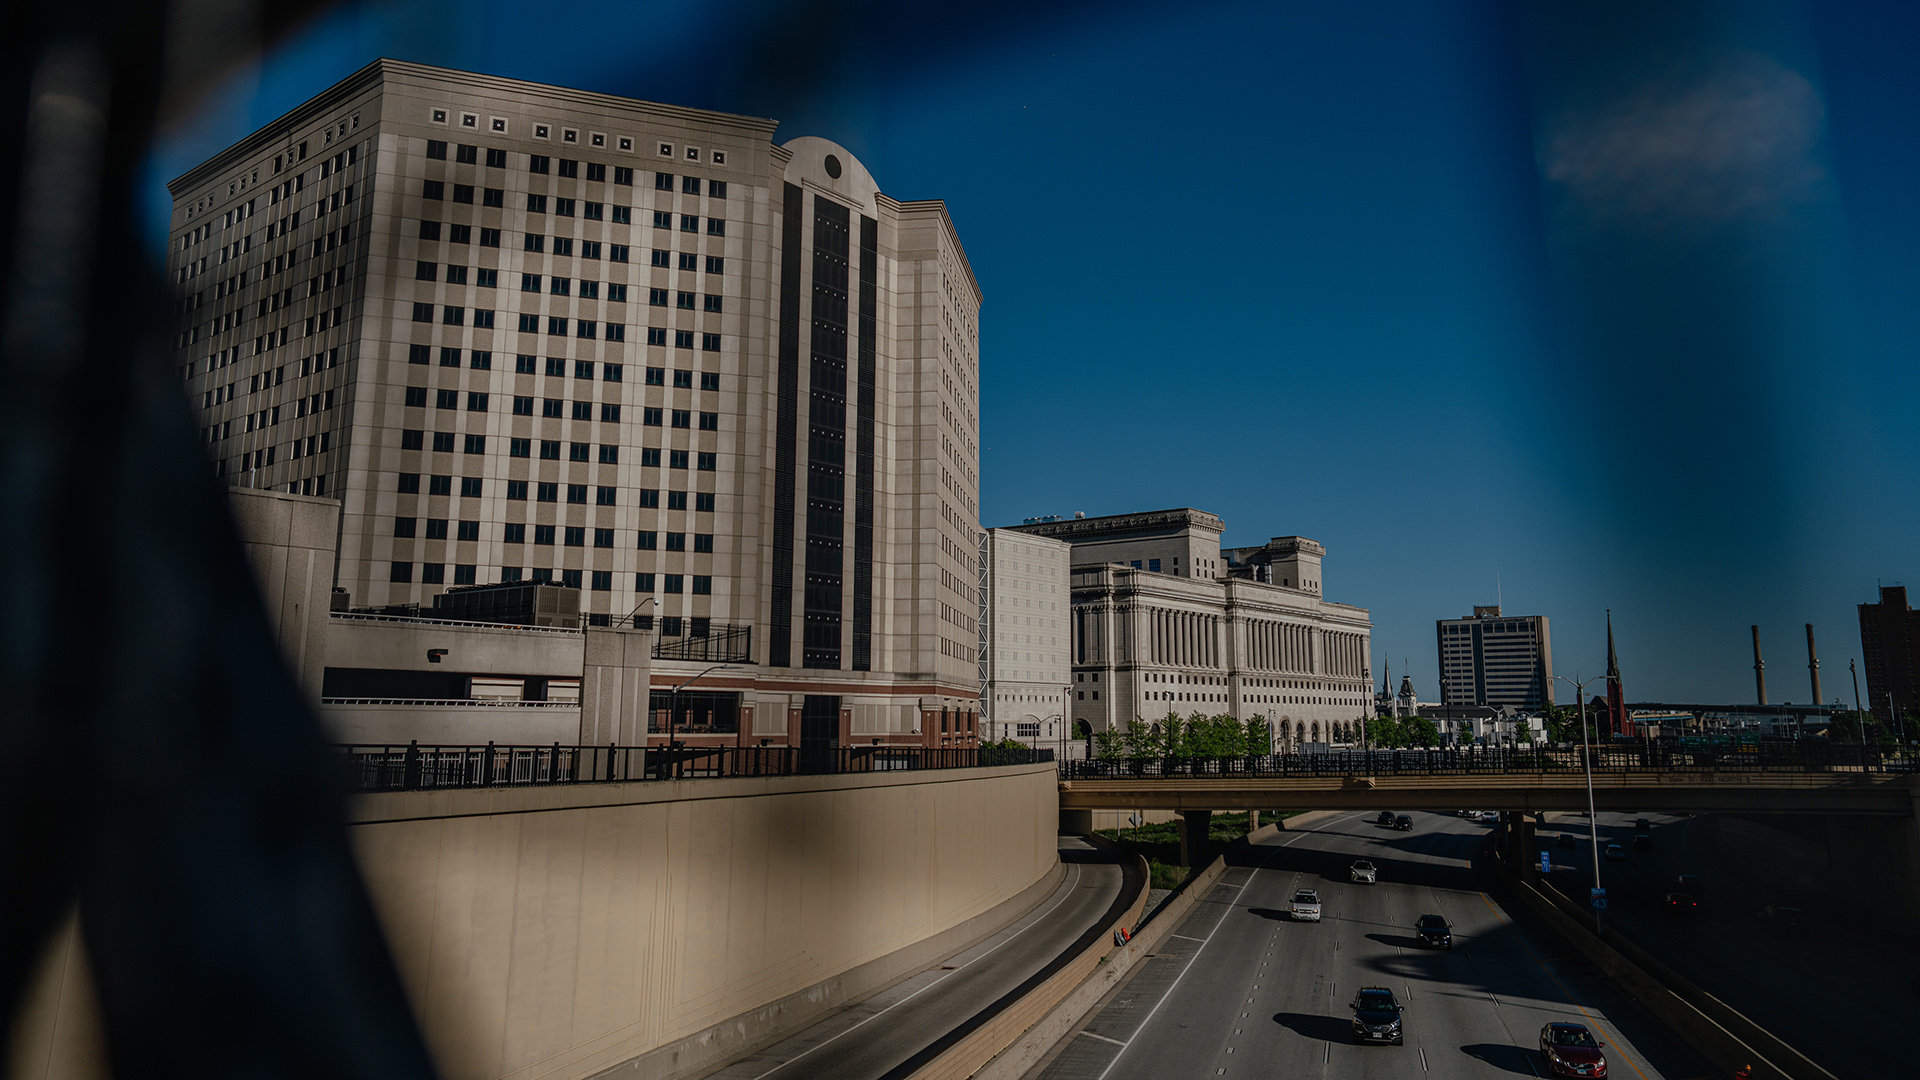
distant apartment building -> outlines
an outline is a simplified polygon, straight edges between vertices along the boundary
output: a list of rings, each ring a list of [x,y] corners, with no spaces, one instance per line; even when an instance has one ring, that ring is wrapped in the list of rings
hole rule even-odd
[[[1267,720],[1279,749],[1358,743],[1373,702],[1368,611],[1321,599],[1323,545],[1300,536],[1278,537],[1259,547],[1221,550],[1222,519],[1190,507],[1153,512],[1041,522],[1014,527],[1016,531],[1059,539],[1072,545],[1071,713],[1078,736],[1199,712]]]
[[[1437,621],[1436,628],[1443,705],[1510,706],[1527,710],[1541,710],[1552,703],[1553,675],[1549,624],[1547,616],[1504,616],[1499,606],[1476,606],[1472,617]]]
[[[1895,714],[1920,713],[1920,661],[1915,656],[1920,647],[1920,613],[1910,607],[1905,586],[1880,586],[1878,603],[1858,605],[1863,659],[1868,687],[1869,709],[1883,723],[1891,723]]]
[[[659,639],[651,678],[673,700],[716,693],[696,741],[955,745],[974,739],[977,703],[979,290],[944,203],[894,200],[846,149],[811,135],[775,144],[775,122],[381,59],[175,179],[167,269],[178,296],[174,367],[197,412],[211,470],[228,485],[335,499],[341,506],[333,579],[358,608],[403,613],[457,587],[528,581],[575,589],[588,626],[643,625]],[[732,664],[676,696],[673,689],[720,660]]]
[[[1002,527],[982,532],[980,547],[981,575],[979,628],[981,736],[992,741],[1013,739],[1035,747],[1069,748],[1070,722],[1066,704],[1072,680],[1069,646],[1071,544]]]

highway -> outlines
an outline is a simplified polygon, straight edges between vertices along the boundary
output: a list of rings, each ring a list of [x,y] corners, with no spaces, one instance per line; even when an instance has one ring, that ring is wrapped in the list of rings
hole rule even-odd
[[[1610,894],[1608,925],[1706,992],[1711,993],[1843,1079],[1913,1075],[1911,1052],[1902,1038],[1882,1036],[1882,1030],[1911,1030],[1920,1012],[1908,982],[1920,969],[1920,957],[1890,941],[1871,924],[1842,911],[1813,906],[1803,935],[1774,935],[1763,929],[1754,913],[1767,903],[1793,903],[1792,893],[1741,882],[1721,871],[1713,860],[1707,819],[1649,813],[1653,851],[1631,851],[1634,816],[1602,813],[1598,820],[1601,846],[1615,840],[1628,849],[1626,861],[1602,863],[1602,879]],[[1592,871],[1586,818],[1552,814],[1539,834],[1542,845],[1553,845],[1563,831],[1576,837],[1574,849],[1551,847],[1556,868],[1550,877],[1565,893],[1585,895]],[[1691,918],[1673,916],[1657,904],[1676,874],[1701,876],[1705,885],[1700,912]]]
[[[1059,888],[1034,910],[983,941],[780,1042],[709,1075],[726,1080],[873,1080],[907,1075],[956,1026],[1004,997],[1095,932],[1100,932],[1121,914],[1116,908],[1127,875],[1116,861],[1077,838],[1060,838],[1060,851],[1067,873]]]
[[[1322,819],[1306,831],[1283,832],[1245,852],[1150,959],[1066,1040],[1036,1074],[1049,1080],[1108,1080],[1232,1076],[1445,1078],[1536,1076],[1546,1072],[1537,1052],[1538,1031],[1548,1021],[1584,1022],[1604,1040],[1612,1078],[1691,1080],[1707,1072],[1618,992],[1549,937],[1524,928],[1480,890],[1469,861],[1485,844],[1492,827],[1445,815],[1419,813],[1410,834],[1372,824],[1372,814],[1351,813]],[[1389,986],[1404,1004],[1405,1046],[1352,1045],[1347,1005],[1359,987]],[[1454,925],[1455,947],[1450,953],[1421,949],[1411,929],[1417,916],[1440,913]],[[1296,887],[1316,888],[1324,906],[1320,924],[1290,922],[1284,912]],[[1347,866],[1361,856],[1381,868],[1378,885],[1349,883]]]

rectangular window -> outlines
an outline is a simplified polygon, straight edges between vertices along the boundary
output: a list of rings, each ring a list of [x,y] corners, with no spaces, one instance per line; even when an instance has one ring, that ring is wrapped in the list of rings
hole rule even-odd
[[[457,244],[469,244],[471,240],[471,226],[464,224],[451,224],[449,228],[448,238],[449,242]]]
[[[398,486],[397,490],[401,493],[412,494],[417,494],[420,489],[419,481],[420,477],[418,473],[399,473],[398,478]]]
[[[642,530],[638,534],[638,550],[657,550],[658,540],[658,532]]]
[[[598,330],[597,320],[575,320],[575,334],[576,338],[591,340],[597,338]]]
[[[554,211],[557,216],[575,217],[575,200],[570,198],[556,197],[554,201]]]
[[[429,476],[429,488],[428,495],[433,496],[451,496],[451,476],[444,474],[434,474]]]
[[[534,545],[551,546],[555,544],[555,526],[536,524],[534,530]]]
[[[558,484],[553,482],[536,482],[536,501],[547,503],[556,503],[558,499]]]
[[[645,381],[647,385],[665,385],[665,369],[660,367],[650,367],[645,368]]]
[[[712,180],[708,182],[708,193],[709,197],[717,199],[723,199],[727,197],[727,182],[720,180]]]
[[[397,538],[414,538],[416,534],[417,518],[411,517],[395,518],[393,536]]]
[[[615,205],[611,209],[611,221],[616,224],[631,225],[631,207]]]
[[[522,273],[520,291],[537,293],[541,291],[542,276],[538,274],[532,274]]]
[[[711,493],[696,493],[695,500],[695,512],[715,512],[715,495]]]
[[[433,319],[433,313],[434,305],[430,303],[421,303],[417,302],[412,304],[412,321],[419,323],[431,323]]]
[[[509,480],[506,484],[506,498],[510,501],[527,501],[527,480]]]
[[[550,158],[544,155],[529,155],[529,173],[546,174],[550,172]]]
[[[519,353],[516,357],[516,373],[532,375],[536,373],[536,356]]]
[[[660,506],[659,489],[639,489],[638,494],[640,508],[656,509]]]
[[[529,193],[526,197],[526,212],[542,214],[547,213],[547,196],[540,194]]]
[[[571,278],[555,276],[550,279],[549,290],[551,295],[566,296],[571,294]]]
[[[673,182],[674,178],[673,174],[661,172],[663,173],[656,173],[656,190],[671,192],[673,189]]]
[[[665,346],[667,343],[667,331],[663,328],[649,328],[647,331],[647,344],[654,346]]]
[[[467,411],[482,412],[488,411],[489,394],[482,392],[469,392],[467,399]]]
[[[684,348],[689,349],[693,348],[694,331],[688,330],[674,330],[674,344],[676,348]]]
[[[426,158],[433,160],[446,160],[448,143],[444,141],[434,140],[428,140],[426,144]]]
[[[655,587],[655,575],[651,573],[635,573],[635,591],[639,593],[651,593]]]
[[[487,187],[482,190],[482,203],[484,207],[499,208],[504,208],[504,189]]]
[[[437,221],[424,221],[420,222],[419,238],[423,240],[437,241],[441,239],[441,223]]]
[[[452,196],[452,202],[471,205],[474,201],[474,186],[456,183],[453,187]]]
[[[561,582],[563,586],[577,589],[581,587],[582,581],[582,571],[570,569],[561,570]]]
[[[692,592],[696,595],[710,595],[712,591],[712,576],[696,575],[692,577]]]
[[[513,396],[512,414],[519,416],[532,416],[534,399],[530,396]]]
[[[714,412],[700,412],[699,417],[699,429],[705,431],[717,431],[719,426],[719,415]]]
[[[481,497],[484,480],[480,477],[461,477],[461,497]]]
[[[407,407],[424,407],[426,403],[426,387],[409,387],[405,388],[404,403]]]
[[[619,382],[623,380],[624,365],[619,363],[606,363],[602,365],[603,371],[603,380],[609,382]]]
[[[662,592],[670,594],[679,594],[683,592],[683,576],[678,574],[665,574],[661,576],[663,581]]]
[[[563,541],[564,546],[573,547],[583,547],[585,543],[585,527],[564,526]]]
[[[531,334],[539,332],[539,315],[530,313],[521,313],[519,317],[519,332]]]
[[[560,442],[556,440],[540,440],[540,460],[560,460]]]
[[[671,414],[671,427],[678,429],[686,429],[691,427],[691,411],[675,409]]]
[[[606,178],[606,165],[599,163],[587,163],[587,181],[592,182],[604,182]]]
[[[423,446],[423,431],[419,429],[407,429],[402,431],[401,448],[405,450],[421,450]]]
[[[490,309],[474,309],[473,325],[475,328],[492,329],[495,323],[495,312]]]
[[[486,168],[505,168],[507,163],[505,150],[494,148],[486,148]]]
[[[475,268],[475,283],[478,288],[493,288],[497,287],[498,270],[490,268]]]
[[[425,538],[431,540],[443,540],[447,538],[448,532],[448,519],[429,519],[425,520]]]
[[[634,170],[630,167],[614,166],[613,171],[613,184],[632,187],[634,176]]]
[[[479,522],[475,520],[462,520],[458,521],[456,539],[460,541],[479,541]]]
[[[696,215],[680,215],[680,228],[681,232],[694,233],[698,231],[699,217]]]
[[[617,488],[612,486],[596,486],[596,505],[608,506],[616,505],[616,498]]]
[[[567,484],[566,501],[570,504],[577,504],[584,505],[586,501],[587,489],[588,485],[582,484]]]
[[[564,178],[570,178],[577,179],[579,162],[571,159],[558,159],[558,175]]]
[[[718,313],[722,311],[722,296],[713,294],[707,294],[703,296],[703,309],[708,312]]]
[[[702,333],[702,351],[711,352],[721,352],[721,335],[716,333]]]
[[[568,318],[549,316],[547,322],[547,334],[557,336],[566,336],[568,332]]]
[[[669,533],[665,534],[666,550],[670,552],[684,552],[686,548],[686,533]]]
[[[650,288],[648,301],[650,306],[661,307],[667,306],[669,295],[669,290],[656,288]]]
[[[594,528],[593,546],[597,548],[613,548],[614,530],[610,528]]]
[[[582,240],[580,254],[581,259],[597,260],[601,258],[602,243],[600,241]]]
[[[602,444],[599,448],[598,460],[602,464],[617,464],[619,449],[618,445]]]
[[[500,247],[501,239],[501,230],[497,228],[481,227],[480,232],[479,246],[496,248]]]
[[[700,178],[693,176],[684,176],[682,179],[682,192],[687,194],[698,195],[701,193],[701,182]]]
[[[409,364],[428,364],[431,354],[431,347],[424,344],[409,345]]]
[[[700,452],[697,457],[697,467],[699,471],[717,471],[717,454],[712,452]]]
[[[685,450],[669,450],[669,468],[683,470],[689,468],[689,452]]]
[[[650,426],[657,427],[662,426],[663,418],[663,409],[655,407],[643,407],[643,426]]]
[[[592,403],[587,401],[574,401],[572,409],[572,419],[585,421],[592,419]]]
[[[582,462],[589,461],[591,453],[591,445],[586,443],[572,442],[569,446],[569,460]]]
[[[587,220],[603,220],[604,204],[590,201],[581,204],[581,216]]]
[[[474,564],[461,564],[455,566],[454,585],[471,585],[476,582],[477,568]]]
[[[429,200],[444,200],[444,182],[436,180],[423,180],[422,197]]]
[[[658,468],[660,464],[660,450],[656,448],[641,448],[641,466],[648,468]]]
[[[725,219],[721,218],[709,218],[707,230],[707,234],[713,236],[725,236]]]
[[[617,404],[602,404],[601,409],[601,421],[606,422],[616,423],[620,421],[621,406]]]
[[[566,372],[565,366],[566,362],[564,357],[547,357],[545,371],[546,375],[553,377],[563,377]]]
[[[464,454],[483,454],[485,450],[485,442],[486,436],[478,434],[467,434],[464,438]]]
[[[545,249],[545,235],[530,233],[524,237],[524,251],[541,254]]]
[[[553,255],[560,257],[570,257],[573,253],[573,239],[555,236],[553,240]]]
[[[714,539],[712,534],[694,534],[694,552],[699,553],[712,553],[714,549]]]
[[[443,346],[440,350],[439,359],[439,365],[443,367],[457,368],[461,366],[461,349]]]
[[[397,562],[390,563],[390,582],[401,583],[411,583],[413,574],[413,565],[409,562]]]
[[[457,408],[458,402],[458,391],[450,389],[438,389],[436,393],[436,408],[445,409]]]
[[[718,373],[700,373],[700,389],[704,391],[718,391],[720,387],[720,377]]]
[[[684,511],[687,507],[687,501],[688,491],[668,491],[667,508],[671,510],[677,510]]]
[[[508,523],[502,527],[502,542],[508,544],[525,544],[525,525],[521,523]]]
[[[676,295],[676,307],[680,309],[689,310],[694,309],[696,297],[694,293],[685,291],[679,291]]]
[[[423,261],[417,261],[416,266],[416,281],[432,282],[437,280],[438,263]]]
[[[653,227],[661,229],[670,229],[672,225],[672,212],[663,210],[656,210],[653,214]],[[438,239],[437,225],[436,223],[434,239]],[[423,232],[425,227],[423,224]]]

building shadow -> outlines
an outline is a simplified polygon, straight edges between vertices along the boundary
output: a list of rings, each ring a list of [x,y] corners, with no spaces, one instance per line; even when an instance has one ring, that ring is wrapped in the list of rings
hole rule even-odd
[[[1468,1056],[1506,1072],[1532,1077],[1540,1075],[1538,1071],[1532,1064],[1532,1052],[1524,1048],[1506,1044],[1479,1043],[1461,1046],[1460,1051]]]
[[[1382,933],[1369,933],[1364,936],[1368,939],[1392,947],[1397,947],[1411,951],[1426,952],[1442,952],[1446,950],[1434,950],[1422,945],[1417,937]]]
[[[1251,907],[1247,909],[1249,913],[1263,918],[1276,921],[1289,922],[1293,921],[1289,912],[1276,909],[1260,907]]]
[[[1352,1038],[1352,1024],[1347,1018],[1318,1014],[1278,1013],[1273,1016],[1274,1022],[1305,1038],[1327,1042],[1350,1042]]]

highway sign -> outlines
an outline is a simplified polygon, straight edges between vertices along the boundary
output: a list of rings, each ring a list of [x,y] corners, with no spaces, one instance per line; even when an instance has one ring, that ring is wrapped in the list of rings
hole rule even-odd
[[[1592,888],[1590,891],[1592,907],[1597,910],[1605,910],[1607,907],[1607,901],[1606,890],[1603,888]]]
[[[1540,859],[1540,873],[1548,873],[1551,871],[1551,856],[1550,852],[1544,850],[1539,853]]]

